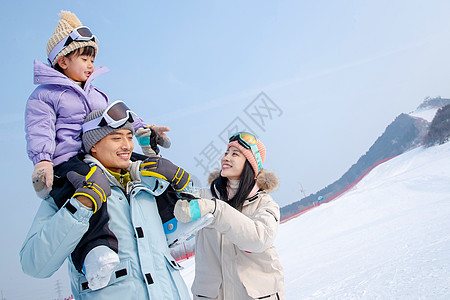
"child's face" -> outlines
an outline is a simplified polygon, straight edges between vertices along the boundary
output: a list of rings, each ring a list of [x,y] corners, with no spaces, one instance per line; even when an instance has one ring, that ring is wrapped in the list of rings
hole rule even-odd
[[[94,70],[94,57],[85,55],[68,55],[70,56],[60,57],[59,63],[65,75],[71,79],[78,82],[83,82],[87,81],[87,80]]]

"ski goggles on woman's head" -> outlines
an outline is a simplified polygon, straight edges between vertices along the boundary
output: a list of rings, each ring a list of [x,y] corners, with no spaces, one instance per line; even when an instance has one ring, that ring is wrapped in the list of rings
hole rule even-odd
[[[242,146],[247,149],[251,150],[257,162],[259,171],[263,170],[262,169],[262,161],[261,156],[259,150],[257,146],[257,139],[254,135],[247,132],[239,132],[234,134],[229,138],[229,142],[236,141]]]
[[[109,126],[115,129],[120,127],[124,125],[128,120],[131,124],[137,116],[134,112],[130,110],[124,102],[119,99],[108,106],[100,117],[87,122],[82,125],[83,133],[92,130],[106,126]]]
[[[51,64],[58,54],[70,44],[74,41],[88,41],[93,40],[96,44],[97,42],[97,38],[92,33],[89,28],[85,26],[81,26],[73,30],[68,36],[63,39],[54,47],[50,53],[48,58]]]

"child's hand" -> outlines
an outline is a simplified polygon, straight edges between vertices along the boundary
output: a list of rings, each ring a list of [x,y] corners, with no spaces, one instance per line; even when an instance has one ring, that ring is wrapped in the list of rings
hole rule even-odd
[[[149,127],[143,128],[145,127],[141,127],[135,132],[135,136],[143,152],[143,154],[149,157],[157,156],[159,152],[159,148],[156,142],[156,133]]]
[[[171,143],[169,138],[165,132],[171,131],[168,127],[164,126],[157,126],[153,125],[151,126],[143,127],[138,129],[135,134],[136,138],[138,142],[141,147],[144,154],[149,157],[157,156],[159,153],[159,149],[158,144],[165,148],[170,148]]]
[[[151,129],[155,131],[157,144],[165,148],[169,148],[171,146],[171,142],[170,139],[165,132],[171,131],[170,130],[170,128],[166,126],[158,126],[155,125],[151,126]]]
[[[49,161],[39,161],[35,166],[32,176],[32,181],[35,191],[40,198],[45,198],[50,192],[51,188],[53,184],[53,164]]]

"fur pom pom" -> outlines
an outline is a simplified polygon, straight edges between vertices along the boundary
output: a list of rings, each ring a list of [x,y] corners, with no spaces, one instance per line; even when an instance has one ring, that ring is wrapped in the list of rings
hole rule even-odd
[[[218,178],[220,176],[220,172],[222,172],[218,169],[217,169],[213,171],[209,174],[207,181],[209,187],[210,186],[214,180]]]
[[[256,179],[256,182],[261,190],[268,191],[272,191],[278,188],[279,186],[279,181],[277,176],[272,172],[264,170],[262,170],[259,174]],[[220,171],[221,170],[217,169],[210,173],[207,180],[208,186],[212,184],[212,182],[220,176]]]
[[[61,11],[59,15],[60,15],[60,19],[65,21],[71,26],[74,28],[76,28],[82,26],[82,24],[81,22],[75,14],[69,11]]]
[[[260,189],[266,191],[272,191],[278,188],[279,186],[279,181],[276,175],[272,172],[264,170],[262,170],[258,175],[256,181]]]

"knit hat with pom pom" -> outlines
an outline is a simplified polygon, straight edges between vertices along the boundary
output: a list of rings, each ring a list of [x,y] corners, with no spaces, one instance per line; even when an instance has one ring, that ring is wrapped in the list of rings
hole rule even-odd
[[[73,12],[67,11],[61,11],[59,20],[56,28],[47,43],[47,56],[49,56],[53,48],[61,41],[65,38],[75,29],[79,27],[83,26],[81,22]],[[95,53],[98,54],[98,48],[96,43],[92,40],[88,41],[73,41],[65,48],[61,52],[56,55],[54,59],[50,62],[53,68],[56,64],[60,57],[65,56],[70,53],[77,49],[89,46],[95,47]]]

